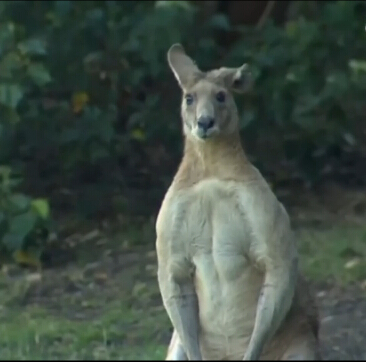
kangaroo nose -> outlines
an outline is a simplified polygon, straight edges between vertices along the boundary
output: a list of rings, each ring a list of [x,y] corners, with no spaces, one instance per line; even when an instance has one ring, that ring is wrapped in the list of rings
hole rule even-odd
[[[205,116],[203,116],[199,118],[197,123],[198,127],[205,131],[213,127],[214,123],[214,119],[211,117]]]

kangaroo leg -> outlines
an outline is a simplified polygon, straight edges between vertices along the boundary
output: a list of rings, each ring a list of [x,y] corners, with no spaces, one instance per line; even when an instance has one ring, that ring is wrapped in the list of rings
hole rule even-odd
[[[281,359],[282,360],[300,360],[305,361],[316,360],[320,360],[320,354],[318,350],[318,346],[314,336],[302,336],[298,338],[295,338],[285,352]]]
[[[165,360],[172,360],[176,361],[180,360],[181,361],[188,360],[187,356],[179,339],[177,332],[174,329],[172,336],[168,349],[167,355]]]

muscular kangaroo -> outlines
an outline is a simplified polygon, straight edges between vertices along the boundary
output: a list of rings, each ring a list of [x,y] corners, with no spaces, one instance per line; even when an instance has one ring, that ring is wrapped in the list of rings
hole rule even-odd
[[[166,360],[318,360],[318,322],[317,311],[306,285],[298,275],[298,258],[296,245],[291,229],[288,215],[259,172],[248,160],[242,147],[239,135],[238,114],[232,92],[245,92],[252,82],[246,64],[238,68],[222,68],[203,73],[185,53],[182,45],[174,44],[168,52],[168,62],[183,92],[181,111],[185,141],[184,157],[162,204],[156,223],[158,266],[158,280],[163,302],[174,328]]]

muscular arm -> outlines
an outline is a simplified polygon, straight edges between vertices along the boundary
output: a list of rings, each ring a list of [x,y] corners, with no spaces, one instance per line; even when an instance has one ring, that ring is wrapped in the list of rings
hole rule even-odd
[[[265,277],[264,282],[258,302],[255,323],[249,345],[243,360],[258,360],[265,344],[271,339],[281,324],[290,308],[294,294],[296,282],[298,262],[297,253],[290,229],[288,218],[281,206],[277,215],[276,214],[274,229],[270,228],[272,232],[267,234],[265,242],[260,246],[261,252],[259,256],[265,267]]]
[[[159,255],[158,251],[158,281],[164,305],[171,321],[183,345],[189,360],[202,360],[199,344],[198,335],[199,331],[198,310],[198,303],[191,273],[190,274],[191,267],[189,262],[183,258],[173,256],[174,261],[170,258],[166,258],[167,255]]]

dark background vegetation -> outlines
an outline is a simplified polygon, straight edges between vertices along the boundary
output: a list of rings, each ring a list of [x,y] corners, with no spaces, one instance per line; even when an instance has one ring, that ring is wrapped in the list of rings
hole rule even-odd
[[[58,229],[53,219],[61,213],[74,213],[80,218],[95,220],[120,213],[146,216],[154,213],[179,161],[182,151],[182,141],[179,114],[180,92],[167,65],[166,52],[172,43],[181,42],[203,70],[224,65],[236,66],[248,61],[256,79],[254,91],[247,97],[238,99],[241,131],[247,152],[274,188],[294,183],[310,188],[328,179],[333,179],[345,186],[363,186],[365,181],[366,42],[365,24],[366,6],[365,1],[248,1],[244,2],[222,1],[3,1],[0,5],[0,218],[2,246],[9,251],[42,248],[51,230]]]
[[[1,358],[14,360],[45,359],[163,359],[172,328],[162,305],[156,279],[156,266],[154,221],[163,196],[178,166],[183,146],[179,113],[181,92],[166,61],[166,52],[173,43],[180,42],[203,70],[249,63],[255,78],[255,87],[249,95],[237,98],[243,143],[252,162],[258,167],[290,213],[298,238],[303,273],[310,279],[320,306],[322,355],[326,359],[365,359],[366,321],[366,158],[366,1],[231,1],[0,1],[0,308]]]

